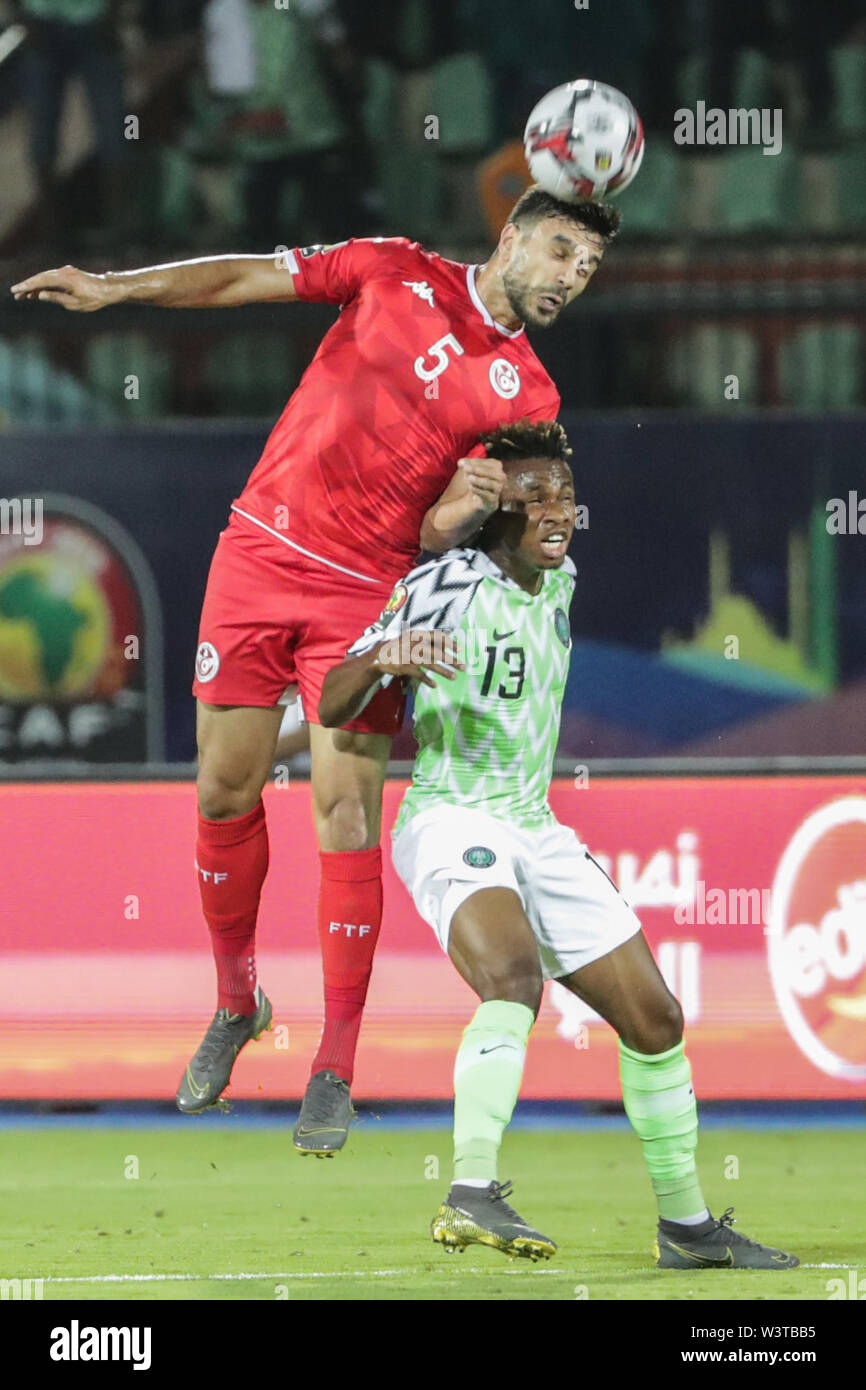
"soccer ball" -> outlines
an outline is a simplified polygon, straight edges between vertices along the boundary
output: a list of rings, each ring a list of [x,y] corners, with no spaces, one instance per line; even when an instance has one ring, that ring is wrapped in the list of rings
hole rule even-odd
[[[552,196],[570,202],[616,194],[628,186],[639,170],[644,150],[644,137],[641,119],[629,99],[615,88],[589,79],[580,79],[549,91],[533,108],[524,131],[525,156],[533,179]]]

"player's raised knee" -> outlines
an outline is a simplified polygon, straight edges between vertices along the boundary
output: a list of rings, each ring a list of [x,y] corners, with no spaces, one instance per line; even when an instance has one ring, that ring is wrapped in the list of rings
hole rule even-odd
[[[623,1032],[623,1041],[633,1050],[649,1055],[654,1055],[668,1050],[678,1045],[683,1036],[683,1015],[678,1000],[666,990],[647,1005],[640,1017],[631,1023],[627,1037]]]
[[[540,969],[535,961],[502,961],[502,966],[486,967],[481,972],[483,979],[476,978],[476,987],[483,1001],[498,1000],[524,1004],[536,1014],[540,1006],[543,989],[543,981]]]

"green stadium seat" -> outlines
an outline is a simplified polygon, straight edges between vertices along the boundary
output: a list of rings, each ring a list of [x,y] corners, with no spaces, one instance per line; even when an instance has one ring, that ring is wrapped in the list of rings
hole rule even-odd
[[[838,156],[828,156],[826,152],[813,151],[802,151],[799,160],[799,224],[802,230],[823,235],[837,234],[842,228],[842,218],[840,200],[840,172]]]
[[[460,53],[441,60],[433,67],[430,112],[437,115],[439,120],[439,138],[436,144],[441,154],[480,154],[489,150],[493,135],[493,111],[492,84],[485,61],[476,53]]]
[[[430,6],[432,0],[404,0],[397,28],[397,45],[402,59],[407,66],[422,66],[429,62],[432,55],[433,27]]]
[[[171,359],[169,353],[153,344],[147,336],[135,332],[99,334],[90,340],[85,349],[86,376],[93,392],[98,419],[131,421],[162,416],[168,412],[171,398]],[[127,399],[126,390],[135,390],[138,394]],[[136,382],[128,381],[135,376]]]
[[[771,92],[771,69],[769,61],[762,52],[752,49],[744,49],[739,52],[735,61],[733,80],[733,107],[738,108],[762,108],[768,106]]]
[[[394,68],[386,62],[376,59],[368,59],[365,65],[365,92],[361,110],[361,116],[364,132],[371,146],[376,149],[394,139],[395,127],[397,116],[397,101],[398,79]]]
[[[707,323],[694,325],[671,345],[669,361],[669,381],[678,404],[694,408],[710,410],[730,409],[733,403],[725,398],[726,378],[735,375],[738,379],[738,402],[744,404],[756,403],[759,396],[759,347],[754,335],[745,328]]]
[[[99,417],[90,394],[73,375],[53,366],[42,341],[37,335],[25,335],[12,340],[0,340],[0,419],[4,424],[34,426],[94,423]]]
[[[362,114],[364,130],[374,154],[378,181],[384,203],[386,233],[390,235],[404,234],[423,238],[437,235],[441,195],[436,141],[424,139],[424,117],[437,109],[432,105],[429,73],[414,73],[400,77],[389,64],[371,59],[366,65],[367,85]]]
[[[765,155],[758,146],[740,147],[726,151],[721,157],[722,171],[719,188],[718,227],[721,232],[734,235],[761,232],[780,235],[789,234],[798,219],[797,188],[797,160],[795,154],[786,144],[777,155]]]
[[[836,159],[840,216],[843,227],[861,231],[866,224],[866,144],[862,143],[846,146]]]
[[[702,54],[693,53],[678,64],[674,81],[675,103],[676,109],[683,108],[694,110],[698,100],[706,99],[707,91],[707,74],[708,66],[706,58]]]
[[[863,404],[863,331],[854,325],[809,325],[798,330],[781,345],[777,358],[778,390],[784,403],[794,408],[807,411],[814,410],[854,408]]]
[[[392,141],[387,147],[379,151],[378,157],[380,181],[384,199],[386,219],[385,228],[387,235],[403,235],[422,240],[438,236],[441,206],[441,184],[440,171],[433,140],[426,145],[412,145]]]
[[[856,135],[866,133],[866,46],[853,44],[836,47],[830,51],[830,64],[834,89],[833,124],[841,135]],[[861,182],[864,175],[861,168]]]
[[[674,220],[677,214],[680,191],[681,161],[679,156],[659,139],[650,137],[647,143],[641,169],[633,182],[616,201],[622,213],[624,228],[628,235],[634,234],[662,237],[672,237],[676,230]]]
[[[754,403],[758,397],[759,349],[754,335],[745,329],[717,324],[694,325],[677,343],[674,355],[677,385],[681,402],[691,407],[710,410],[728,408],[729,402],[725,395],[728,377],[736,376],[738,394],[734,399],[745,404]]]
[[[768,104],[770,92],[771,67],[767,58],[756,49],[743,49],[736,56],[733,67],[731,101],[735,108],[763,107]],[[699,100],[707,101],[708,97],[710,62],[705,54],[695,53],[680,61],[675,78],[676,105],[694,110]]]
[[[221,415],[236,417],[252,416],[273,418],[282,411],[289,396],[297,384],[297,374],[292,344],[287,336],[278,332],[235,333],[212,346],[205,359],[204,378],[212,396],[214,409]]]

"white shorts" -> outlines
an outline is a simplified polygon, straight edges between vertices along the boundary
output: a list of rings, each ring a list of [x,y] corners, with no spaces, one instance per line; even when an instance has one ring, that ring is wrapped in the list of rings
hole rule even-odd
[[[452,916],[467,898],[484,887],[507,887],[517,892],[537,941],[544,979],[563,977],[612,951],[640,930],[640,922],[602,869],[596,864],[573,830],[558,823],[533,831],[477,811],[444,802],[413,817],[392,840],[393,864],[413,899],[418,912],[432,927],[446,954]]]

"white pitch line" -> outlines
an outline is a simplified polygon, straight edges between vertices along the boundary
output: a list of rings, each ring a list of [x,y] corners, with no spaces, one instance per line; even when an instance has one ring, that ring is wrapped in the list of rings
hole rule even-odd
[[[199,1273],[189,1274],[170,1273],[152,1274],[116,1274],[93,1276],[46,1276],[42,1282],[54,1284],[84,1283],[89,1284],[104,1283],[194,1281],[224,1281],[306,1279],[352,1277],[369,1277],[422,1276],[452,1273],[449,1269],[423,1271],[416,1268],[343,1271],[321,1271],[262,1273],[221,1273],[204,1275]],[[502,1274],[524,1274],[524,1269],[487,1269],[464,1265],[459,1267],[466,1273],[496,1273],[497,1277]],[[533,1276],[566,1273],[558,1269],[536,1269]]]
[[[810,1269],[852,1269],[856,1267],[841,1263],[822,1262],[820,1263],[802,1263],[799,1268]]]
[[[367,1269],[351,1271],[304,1271],[254,1273],[250,1272],[205,1274],[194,1273],[122,1274],[87,1276],[45,1276],[41,1282],[52,1284],[94,1284],[158,1282],[265,1281],[341,1278],[435,1277],[439,1275],[451,1275],[455,1268],[467,1274],[490,1274],[522,1277],[528,1273],[527,1266],[498,1268],[494,1266],[477,1267],[463,1264],[447,1268],[422,1270],[412,1267],[400,1269]],[[851,1269],[857,1268],[840,1262],[802,1263],[800,1269]],[[562,1275],[575,1273],[556,1268],[545,1267],[533,1270],[531,1278],[546,1275]]]

